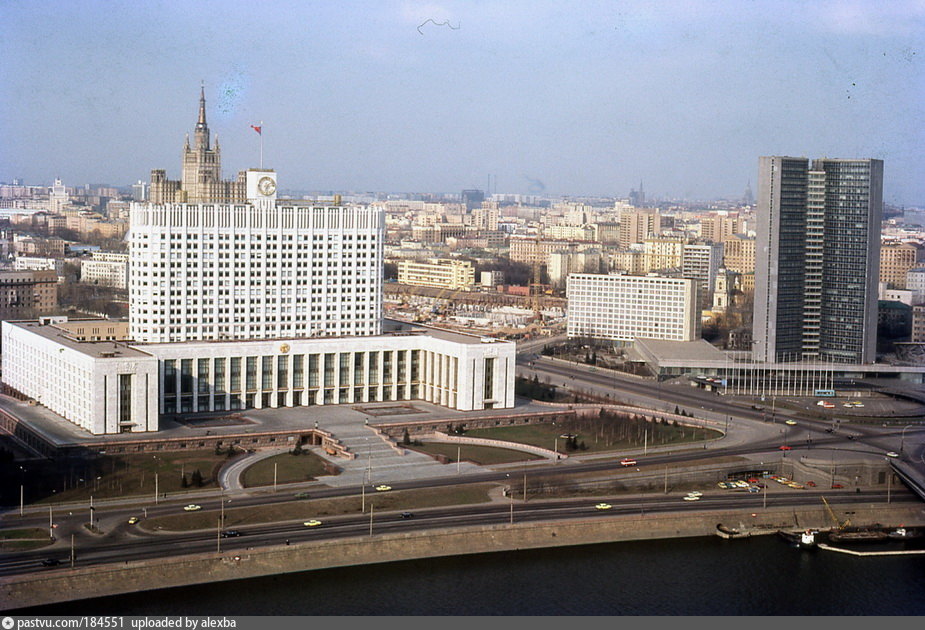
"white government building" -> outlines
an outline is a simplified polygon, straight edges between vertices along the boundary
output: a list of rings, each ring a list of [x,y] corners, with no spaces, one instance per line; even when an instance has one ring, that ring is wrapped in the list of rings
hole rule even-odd
[[[218,147],[209,147],[204,100],[201,96],[195,146],[186,145],[182,182],[166,181],[162,171],[152,171],[152,198],[171,201],[132,204],[130,233],[129,328],[127,339],[91,342],[79,322],[46,317],[37,322],[2,322],[3,380],[6,391],[33,400],[93,434],[158,431],[160,415],[235,410],[421,399],[461,411],[514,407],[515,343],[388,321],[382,319],[384,218],[381,210],[366,207],[276,199],[276,172],[262,168],[240,172],[237,183],[219,181]],[[202,199],[203,189],[223,198],[213,202]],[[84,320],[87,328],[101,326],[100,320]]]

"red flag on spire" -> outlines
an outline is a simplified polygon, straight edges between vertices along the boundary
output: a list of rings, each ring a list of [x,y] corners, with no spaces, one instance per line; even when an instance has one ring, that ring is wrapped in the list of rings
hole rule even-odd
[[[262,135],[262,124],[261,126],[255,125],[251,125],[251,128],[255,130],[259,135]]]

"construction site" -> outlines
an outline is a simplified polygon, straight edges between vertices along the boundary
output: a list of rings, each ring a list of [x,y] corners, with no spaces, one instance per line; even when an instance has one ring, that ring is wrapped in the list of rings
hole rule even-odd
[[[488,336],[507,339],[527,339],[537,336],[555,335],[565,331],[566,299],[547,294],[541,285],[526,287],[508,287],[506,291],[496,289],[470,290],[439,289],[390,282],[385,284],[384,308],[387,316],[402,320],[435,325],[464,332],[474,332]]]

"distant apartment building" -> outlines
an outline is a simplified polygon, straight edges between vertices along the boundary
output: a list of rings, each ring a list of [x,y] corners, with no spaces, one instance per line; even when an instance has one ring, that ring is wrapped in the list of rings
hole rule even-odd
[[[600,273],[602,265],[602,255],[599,249],[576,252],[560,251],[549,254],[547,272],[550,283],[557,288],[565,288],[568,276],[573,273]]]
[[[28,318],[54,311],[57,306],[57,297],[58,277],[56,272],[52,270],[35,270],[31,271],[8,271],[0,272],[0,319],[7,320]]]
[[[435,259],[428,262],[405,260],[398,262],[398,282],[404,284],[454,290],[466,290],[471,289],[474,283],[474,268],[470,262],[452,259]]]
[[[598,222],[592,226],[594,230],[593,240],[605,245],[612,245],[620,243],[620,224],[612,222]]]
[[[547,265],[549,255],[556,251],[578,251],[595,247],[595,243],[569,241],[565,240],[551,240],[535,238],[512,237],[509,242],[511,261],[520,262],[530,265],[536,264]]]
[[[45,270],[53,271],[59,276],[63,276],[63,270],[65,262],[63,258],[35,256],[16,256],[13,261],[13,270],[18,271],[36,270],[34,271]]]
[[[737,215],[712,215],[701,218],[701,238],[714,242],[723,242],[732,235],[744,233],[744,227],[745,221]]]
[[[60,214],[69,202],[69,197],[66,186],[62,182],[60,179],[56,179],[53,186],[49,189],[49,196],[48,211],[54,214]]]
[[[917,304],[912,307],[912,327],[910,341],[914,343],[925,343],[925,304]]]
[[[477,208],[481,207],[482,203],[485,199],[485,195],[484,191],[476,189],[468,189],[462,191],[461,196],[462,203],[466,206],[467,210],[471,211]]]
[[[727,269],[744,274],[754,273],[755,269],[756,253],[756,242],[755,238],[742,235],[732,235],[723,242],[723,266]]]
[[[906,289],[906,276],[908,271],[918,266],[923,261],[923,249],[913,243],[885,242],[880,245],[880,282],[886,282],[891,289]]]
[[[497,231],[498,227],[500,212],[497,202],[483,202],[482,206],[472,210],[471,215],[471,224],[473,228],[482,231]]]
[[[128,289],[129,254],[111,252],[94,252],[90,260],[81,260],[81,281],[85,283],[107,286],[119,289]]]
[[[593,241],[595,237],[595,231],[593,226],[587,225],[548,225],[543,230],[544,237],[552,239],[561,240]]]
[[[641,250],[624,249],[611,252],[609,254],[610,269],[616,271],[624,271],[631,274],[640,274],[645,273],[645,253]]]
[[[713,289],[718,272],[722,265],[723,249],[723,243],[696,244],[686,243],[682,252],[681,271],[682,277],[695,280],[698,284],[698,293],[700,297],[700,309],[707,309],[711,306]]]
[[[680,268],[682,263],[683,253],[687,239],[683,237],[651,237],[643,240],[644,262],[644,271],[648,272]]]
[[[906,272],[906,289],[912,292],[913,303],[920,303],[925,302],[925,267],[917,267]]]
[[[480,275],[480,284],[487,287],[496,287],[504,284],[504,274],[500,271],[483,271]]]
[[[637,209],[630,211],[621,212],[619,243],[621,247],[627,247],[635,243],[640,243],[650,236],[658,236],[662,229],[660,213],[653,209]]]
[[[13,243],[13,252],[18,255],[53,257],[63,257],[65,253],[65,240],[55,237],[45,238],[19,235],[21,234],[14,234]]]
[[[585,337],[630,343],[637,338],[648,338],[681,341],[694,341],[701,335],[696,282],[689,279],[645,276],[590,274],[572,274],[568,276],[567,295],[568,303],[567,332],[568,338]]]

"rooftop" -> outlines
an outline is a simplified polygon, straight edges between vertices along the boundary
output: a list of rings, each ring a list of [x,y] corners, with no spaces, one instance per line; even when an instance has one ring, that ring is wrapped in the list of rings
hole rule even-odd
[[[132,347],[125,343],[110,341],[79,341],[66,331],[56,326],[53,322],[37,321],[9,321],[5,323],[18,327],[60,344],[67,348],[93,358],[100,359],[151,358],[150,354]],[[78,320],[84,322],[89,326],[112,324],[108,320],[100,319]]]

